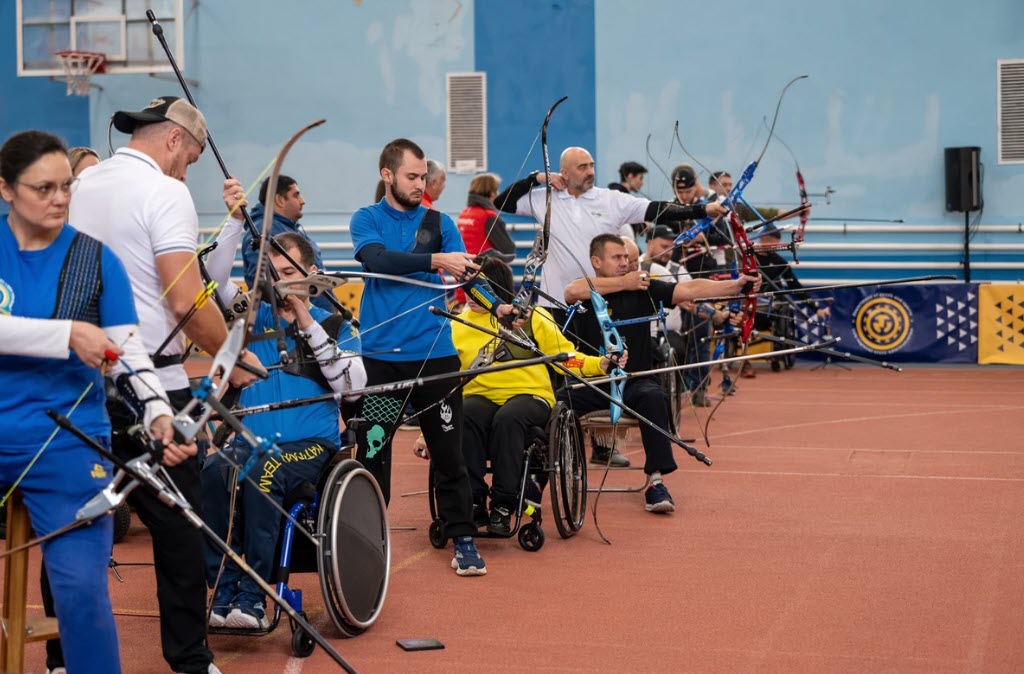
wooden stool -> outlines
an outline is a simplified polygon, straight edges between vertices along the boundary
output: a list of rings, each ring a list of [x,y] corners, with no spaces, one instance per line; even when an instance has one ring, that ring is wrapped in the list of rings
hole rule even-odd
[[[19,673],[23,671],[25,643],[54,639],[59,636],[56,618],[41,616],[26,617],[27,576],[28,570],[29,550],[24,550],[5,557],[5,569],[2,616],[3,622],[3,638],[0,642],[0,666],[4,672]],[[8,501],[7,522],[7,549],[28,543],[32,534],[29,514],[20,492],[15,490]]]
[[[622,415],[617,425],[612,425],[609,410],[599,410],[584,414],[579,417],[580,427],[585,437],[589,435],[601,446],[608,448],[624,446],[630,429],[639,427],[639,423],[636,419]],[[608,492],[635,493],[644,491],[649,485],[650,477],[645,474],[645,481],[640,487],[588,487],[588,492],[596,492],[601,491]],[[612,466],[609,471],[618,471],[642,470],[642,466],[616,467]],[[596,469],[603,471],[604,467],[599,464],[591,464],[602,467]]]

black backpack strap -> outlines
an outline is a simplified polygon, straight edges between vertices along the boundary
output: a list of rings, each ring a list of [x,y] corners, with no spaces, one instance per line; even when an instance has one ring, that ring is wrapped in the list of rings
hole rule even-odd
[[[442,249],[441,216],[440,212],[432,209],[428,209],[421,220],[420,225],[416,233],[416,243],[414,247],[410,252],[419,254],[428,253],[439,253]]]

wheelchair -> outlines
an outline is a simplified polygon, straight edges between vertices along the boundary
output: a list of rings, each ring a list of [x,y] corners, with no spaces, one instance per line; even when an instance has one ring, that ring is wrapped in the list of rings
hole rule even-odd
[[[540,505],[529,504],[526,499],[527,482],[536,476],[538,486],[542,490],[549,484],[552,515],[560,538],[570,538],[580,530],[584,522],[587,493],[587,473],[582,434],[578,418],[571,408],[561,403],[557,403],[545,428],[533,427],[524,456],[515,518],[508,534],[494,534],[483,528],[475,535],[480,538],[509,538],[516,536],[519,544],[525,551],[534,552],[539,551],[545,542]],[[448,537],[445,532],[445,522],[439,517],[434,490],[434,476],[432,468],[428,480],[428,500],[430,508],[431,522],[428,532],[430,542],[437,550],[446,547]],[[524,517],[529,517],[530,521],[524,524]]]
[[[386,505],[381,491],[374,477],[357,461],[350,458],[353,446],[343,448],[334,455],[320,474],[316,486],[309,482],[285,496],[283,505],[294,521],[319,542],[318,548],[295,531],[296,525],[284,517],[275,557],[279,560],[271,583],[279,595],[304,618],[302,590],[290,588],[289,583],[290,573],[316,572],[329,616],[343,637],[356,637],[370,627],[380,614],[387,593],[390,563],[390,542]],[[255,635],[267,634],[277,628],[282,611],[276,602],[268,628],[247,629],[210,626],[209,632],[214,634]],[[309,657],[315,648],[314,639],[291,620],[292,650],[296,657]]]

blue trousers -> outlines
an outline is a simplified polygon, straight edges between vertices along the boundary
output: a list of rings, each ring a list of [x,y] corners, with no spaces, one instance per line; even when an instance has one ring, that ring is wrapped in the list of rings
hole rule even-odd
[[[259,461],[249,474],[253,482],[246,480],[239,489],[236,499],[236,518],[230,543],[235,551],[244,555],[246,563],[270,584],[276,563],[274,556],[282,519],[282,514],[268,502],[268,497],[280,505],[286,495],[307,480],[315,485],[322,469],[338,449],[333,444],[321,439],[307,440],[277,444],[282,450],[281,458]],[[208,456],[201,473],[205,520],[222,539],[227,535],[232,467],[223,454],[229,451],[231,460],[238,465],[244,465],[250,453],[248,447],[230,445],[223,450]],[[264,595],[258,585],[229,559],[225,563],[219,586],[239,584],[240,591]],[[213,586],[223,554],[207,540],[205,554],[207,583]]]
[[[112,517],[106,516],[87,526],[82,526],[42,544],[43,559],[50,581],[68,671],[74,674],[116,674],[120,672],[118,638],[108,590],[108,567],[112,544]],[[62,431],[46,449],[19,484],[36,536],[45,535],[72,522],[77,510],[109,483],[113,473],[111,465],[94,451]],[[0,445],[0,484],[9,486],[14,483],[39,447],[13,447]]]

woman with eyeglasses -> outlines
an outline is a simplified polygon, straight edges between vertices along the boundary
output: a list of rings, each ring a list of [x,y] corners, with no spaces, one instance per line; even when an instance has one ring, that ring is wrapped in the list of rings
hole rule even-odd
[[[130,284],[122,264],[108,248],[63,222],[74,182],[65,146],[57,137],[37,131],[16,133],[0,147],[0,194],[10,211],[0,218],[0,391],[0,427],[10,431],[0,435],[0,484],[4,501],[15,484],[22,494],[37,535],[42,537],[72,522],[78,510],[112,481],[112,465],[67,431],[60,431],[45,413],[51,409],[66,415],[87,434],[109,446],[110,425],[105,408],[103,370],[112,364],[112,373],[134,371],[129,382],[145,406],[144,423],[154,437],[169,441],[171,409],[135,329],[137,319]],[[112,519],[108,515],[87,526],[77,527],[42,544],[43,559],[50,581],[68,669],[73,672],[101,674],[120,671],[117,635],[107,587],[107,569],[112,541]],[[179,461],[196,447],[167,445],[165,462]],[[117,364],[110,363],[107,353],[117,354]]]

